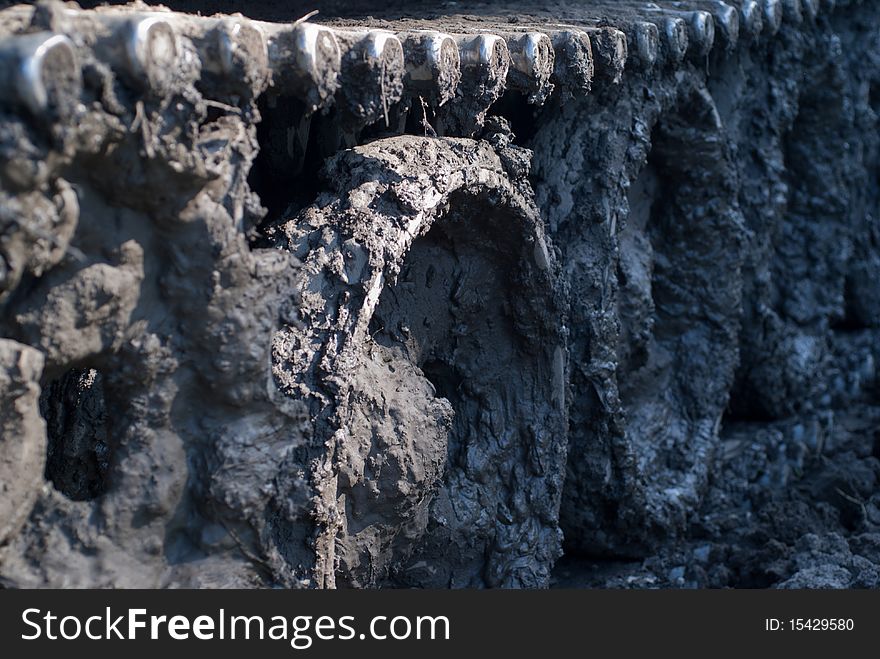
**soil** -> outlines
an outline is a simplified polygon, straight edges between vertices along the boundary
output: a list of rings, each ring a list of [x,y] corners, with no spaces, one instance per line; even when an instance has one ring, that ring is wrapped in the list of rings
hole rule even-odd
[[[59,85],[57,94],[80,94],[73,121],[33,116],[3,101],[0,111],[0,585],[12,587],[410,587],[817,588],[880,587],[880,36],[874,3],[837,1],[836,9],[757,37],[721,31],[707,56],[698,43],[681,59],[662,42],[653,65],[634,47],[641,3],[440,3],[433,6],[321,2],[318,20],[331,26],[507,32],[549,23],[601,28],[589,93],[546,69],[546,100],[512,88],[502,94],[467,76],[450,101],[405,87],[387,114],[351,65],[343,69],[336,98],[368,98],[369,125],[301,93],[256,73],[233,83],[201,66],[199,39],[180,38],[178,63],[152,91],[114,60],[113,42],[92,13],[74,21],[56,3],[41,4],[27,29],[69,32],[81,59],[82,85]],[[165,2],[177,10],[241,11],[253,18],[292,21],[310,11],[297,3]],[[629,53],[624,70],[602,55],[612,25],[626,32]],[[18,33],[23,19],[0,15],[0,30]],[[577,76],[592,75],[579,40]]]

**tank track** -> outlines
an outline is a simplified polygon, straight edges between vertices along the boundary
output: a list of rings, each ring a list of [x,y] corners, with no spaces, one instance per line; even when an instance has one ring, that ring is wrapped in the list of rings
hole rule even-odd
[[[234,15],[202,16],[139,3],[90,9],[52,0],[0,10],[0,583],[11,586],[548,587],[564,546],[570,555],[641,561],[662,547],[687,547],[668,560],[699,564],[685,540],[696,526],[716,554],[755,540],[738,535],[733,487],[744,503],[797,516],[797,504],[774,498],[827,451],[852,451],[856,436],[835,423],[835,410],[857,408],[876,421],[880,340],[880,178],[880,10],[857,0],[593,1],[541,8],[468,3],[403,18],[392,7],[369,18],[311,16],[275,23]],[[830,490],[816,495],[835,511],[865,500],[861,533],[880,533],[880,495],[869,484],[841,499]],[[623,585],[739,585],[747,568],[736,576],[699,567]],[[847,586],[862,583],[851,560]]]

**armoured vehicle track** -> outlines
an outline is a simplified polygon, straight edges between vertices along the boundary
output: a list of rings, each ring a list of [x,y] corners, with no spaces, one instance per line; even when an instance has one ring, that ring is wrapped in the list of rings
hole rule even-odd
[[[841,587],[880,585],[880,32],[880,5],[853,0],[591,1],[536,8],[526,3],[457,2],[403,8],[391,3],[326,4],[317,16],[288,3],[247,3],[250,15],[185,13],[239,4],[186,2],[85,8],[55,1],[0,10],[0,585],[18,587],[117,586],[375,587],[726,586]]]

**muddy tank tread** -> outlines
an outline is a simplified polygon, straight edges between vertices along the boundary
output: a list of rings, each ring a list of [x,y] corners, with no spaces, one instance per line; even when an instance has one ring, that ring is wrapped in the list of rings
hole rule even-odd
[[[608,585],[749,585],[761,568],[731,556],[779,529],[787,557],[835,542],[814,534],[860,532],[849,554],[850,586],[867,584],[851,555],[880,532],[877,450],[861,429],[880,417],[880,298],[879,294],[880,44],[877,3],[855,0],[599,0],[555,3],[552,12],[519,0],[401,11],[396,0],[369,4],[369,18],[301,13],[269,21],[263,13],[202,15],[137,3],[88,9],[52,0],[0,10],[0,481],[15,483],[0,507],[0,587],[548,587],[563,554],[643,564],[632,582],[607,576]],[[777,575],[779,583],[812,584],[805,570]],[[835,459],[852,471],[841,499]],[[727,573],[699,556],[730,558]],[[49,541],[59,534],[78,540],[76,546]]]

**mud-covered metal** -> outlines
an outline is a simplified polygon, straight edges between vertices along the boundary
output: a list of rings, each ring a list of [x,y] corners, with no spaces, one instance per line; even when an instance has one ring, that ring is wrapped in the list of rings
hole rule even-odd
[[[451,134],[472,135],[482,128],[487,113],[491,107],[503,94],[507,87],[507,79],[510,66],[510,55],[506,41],[498,35],[488,34],[453,35],[459,49],[461,68],[461,80],[454,100],[442,109],[439,115],[442,131]]]
[[[336,35],[343,52],[341,73],[342,79],[337,95],[336,106],[342,116],[342,123],[354,129],[382,120],[387,122],[391,107],[401,99],[404,91],[404,82],[406,73],[404,50],[400,40],[392,32],[385,30],[346,31],[338,30]]]
[[[417,31],[399,35],[404,49],[406,69],[405,88],[410,95],[425,96],[438,107],[443,105],[453,98],[461,78],[460,56],[458,45],[449,34],[433,31]]]
[[[501,35],[506,40],[510,54],[511,64],[508,76],[508,86],[524,93],[527,97],[529,103],[540,105],[549,97],[554,88],[551,78],[553,73],[555,56],[552,42],[549,36],[540,32],[506,33]]]
[[[880,586],[880,475],[876,429],[880,419],[880,227],[880,44],[875,3],[774,0],[594,0],[553,5],[462,3],[407,15],[392,0],[360,17],[298,14],[271,21],[257,15],[197,15],[140,4],[87,10],[52,1],[0,11],[0,490],[0,587],[546,587],[550,585],[864,587]]]
[[[271,71],[273,91],[298,96],[311,113],[330,104],[339,85],[339,76],[341,64],[341,52],[333,31],[317,24],[302,22],[292,26],[270,25],[262,24],[268,34],[268,54]]]
[[[0,45],[0,59],[3,63],[0,78],[5,103],[17,104],[38,119],[53,121],[70,119],[79,100],[82,83],[79,61],[73,43],[64,35],[47,32],[40,32],[5,38]]]

